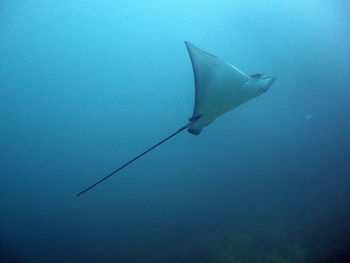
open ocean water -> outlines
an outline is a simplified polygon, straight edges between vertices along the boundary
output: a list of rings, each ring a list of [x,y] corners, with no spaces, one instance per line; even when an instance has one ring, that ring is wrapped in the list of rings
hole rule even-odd
[[[297,1],[247,0],[158,0],[142,1],[130,0],[46,1],[0,0],[0,261],[6,263],[96,263],[349,263],[350,259],[350,6],[349,0],[301,0]],[[184,125],[192,114],[194,98],[194,82],[191,62],[184,44],[185,40],[231,63],[248,74],[261,73],[276,76],[277,80],[268,92],[224,115],[203,130],[199,137],[183,132],[79,198],[75,195],[125,162]]]

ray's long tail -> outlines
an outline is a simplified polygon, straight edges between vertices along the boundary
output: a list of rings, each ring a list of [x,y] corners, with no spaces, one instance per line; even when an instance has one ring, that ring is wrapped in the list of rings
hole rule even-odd
[[[193,121],[192,119],[190,122],[178,130],[159,142],[140,154],[124,164],[120,167],[104,177],[92,185],[86,188],[82,191],[75,195],[78,196],[79,196],[85,193],[93,188],[110,177],[118,172],[138,159],[149,152],[162,144],[181,132],[189,127]]]

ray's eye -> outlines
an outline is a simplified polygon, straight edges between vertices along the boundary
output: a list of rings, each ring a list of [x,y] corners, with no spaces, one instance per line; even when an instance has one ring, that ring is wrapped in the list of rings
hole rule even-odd
[[[251,75],[252,78],[261,78],[262,76],[262,74],[258,74],[260,73]]]

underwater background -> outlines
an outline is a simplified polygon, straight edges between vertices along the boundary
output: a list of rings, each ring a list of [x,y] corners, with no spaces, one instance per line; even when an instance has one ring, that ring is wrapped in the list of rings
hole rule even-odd
[[[350,84],[350,4],[348,0],[288,1],[258,0],[244,1],[193,0],[163,1],[92,0],[88,1],[1,0],[0,8],[0,261],[9,263],[74,262],[133,262],[274,263],[343,263],[350,262]],[[224,115],[203,130],[199,137],[183,132],[89,192],[79,197],[74,195],[184,125],[192,114],[194,97],[194,82],[191,62],[184,44],[185,40],[231,63],[248,74],[263,73],[278,77],[268,92]]]

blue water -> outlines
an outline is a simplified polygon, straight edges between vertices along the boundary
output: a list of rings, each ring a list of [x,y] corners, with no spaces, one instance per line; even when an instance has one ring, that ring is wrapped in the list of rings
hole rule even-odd
[[[245,263],[350,263],[350,117],[349,89],[350,65],[350,5],[347,0],[258,1],[179,0],[147,1],[107,0],[91,1],[1,0],[0,8],[0,260],[7,263],[105,262],[140,263],[148,262]],[[183,40],[189,41],[203,49],[230,62],[248,74],[261,73],[277,76],[277,80],[268,92],[224,115],[209,126],[198,136],[183,132],[78,199],[75,194],[104,176],[128,160],[184,125],[192,114],[194,95],[193,71]]]

